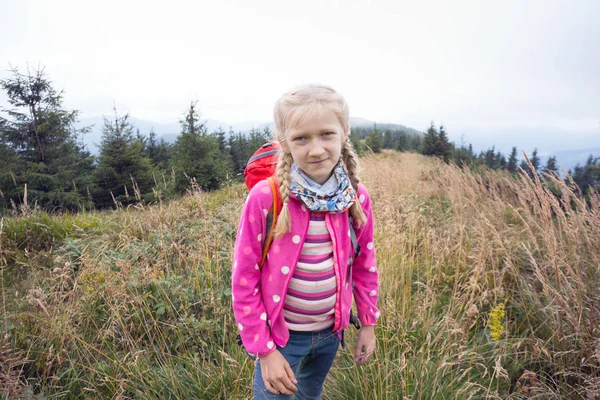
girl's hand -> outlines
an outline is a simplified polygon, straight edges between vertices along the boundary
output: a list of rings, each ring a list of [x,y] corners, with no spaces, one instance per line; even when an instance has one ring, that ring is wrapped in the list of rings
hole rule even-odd
[[[374,326],[362,326],[360,330],[356,345],[354,356],[354,360],[360,366],[367,362],[370,359],[376,348],[376,341],[374,331]]]
[[[291,395],[298,391],[297,386],[296,388],[297,381],[289,364],[277,349],[266,356],[260,358],[260,364],[263,381],[268,391],[273,394],[280,394]]]

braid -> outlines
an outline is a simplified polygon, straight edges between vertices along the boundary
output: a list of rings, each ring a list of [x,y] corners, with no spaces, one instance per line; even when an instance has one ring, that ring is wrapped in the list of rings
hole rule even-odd
[[[288,208],[288,203],[290,196],[290,173],[293,160],[291,154],[282,152],[279,158],[276,171],[277,178],[279,185],[279,189],[283,206],[281,212],[278,217],[275,229],[274,236],[277,237],[281,236],[291,230],[291,219]]]
[[[358,174],[359,167],[358,158],[352,147],[350,140],[346,140],[343,144],[342,149],[342,159],[352,186],[358,193],[358,185],[360,181]],[[358,201],[355,201],[350,208],[350,212],[359,227],[367,222],[367,218],[363,210]]]
[[[343,143],[342,150],[342,158],[353,188],[357,191],[360,180],[358,176],[359,165],[358,164],[358,158],[353,150],[351,143],[348,139]]]

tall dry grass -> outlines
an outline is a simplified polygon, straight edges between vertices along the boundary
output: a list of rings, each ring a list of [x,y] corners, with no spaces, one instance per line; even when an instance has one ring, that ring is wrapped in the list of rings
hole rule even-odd
[[[324,399],[343,399],[592,398],[599,396],[600,372],[599,312],[600,224],[598,195],[592,195],[590,206],[557,178],[546,180],[564,195],[560,201],[538,181],[515,179],[505,174],[487,171],[476,173],[414,154],[385,153],[363,159],[363,178],[373,198],[381,289],[382,318],[377,328],[378,346],[373,363],[357,368],[351,358],[355,330],[348,330],[349,348],[340,352],[326,385]],[[230,258],[237,222],[246,191],[240,184],[212,193],[194,192],[180,200],[153,206],[137,206],[112,212],[80,214],[75,220],[34,214],[4,220],[0,235],[0,267],[2,274],[2,300],[0,362],[0,382],[10,382],[2,395],[16,397],[119,399],[134,398],[249,398],[252,363],[235,341],[236,332],[230,306]],[[47,244],[42,251],[31,247],[38,243]]]

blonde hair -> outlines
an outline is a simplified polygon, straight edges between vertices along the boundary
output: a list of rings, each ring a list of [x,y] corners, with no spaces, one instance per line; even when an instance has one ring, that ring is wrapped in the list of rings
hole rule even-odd
[[[285,143],[289,131],[299,124],[300,120],[311,118],[327,110],[333,111],[344,130],[349,124],[349,107],[343,96],[329,86],[318,84],[312,84],[302,86],[284,94],[275,104],[274,111],[275,135],[280,144]],[[282,147],[276,171],[283,207],[278,217],[277,223],[274,234],[278,237],[291,230],[291,220],[287,204],[290,196],[290,173],[293,160],[290,153],[285,153]],[[341,157],[353,188],[357,191],[360,180],[358,175],[359,169],[358,157],[354,151],[348,138],[342,145]],[[367,219],[358,201],[354,201],[350,209],[351,215],[359,226],[366,223]]]

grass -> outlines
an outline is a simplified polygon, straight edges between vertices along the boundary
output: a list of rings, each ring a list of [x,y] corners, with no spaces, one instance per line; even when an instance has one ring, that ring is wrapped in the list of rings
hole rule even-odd
[[[447,399],[596,398],[600,393],[600,206],[597,194],[586,204],[573,188],[554,178],[553,186],[563,193],[559,200],[538,182],[489,171],[475,173],[413,154],[385,153],[363,159],[363,180],[373,198],[378,260],[381,280],[380,305],[383,314],[377,327],[378,347],[372,363],[358,369],[351,358],[356,331],[347,330],[348,348],[340,352],[327,381],[324,399]],[[249,399],[253,363],[236,343],[236,331],[231,312],[230,259],[239,214],[247,192],[243,185],[232,185],[213,193],[194,192],[182,199],[156,205],[131,207],[114,211],[51,216],[38,211],[4,219],[0,231],[1,306],[0,319],[0,395],[5,398],[128,399]]]

